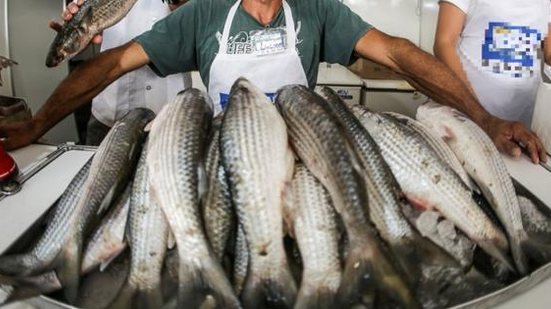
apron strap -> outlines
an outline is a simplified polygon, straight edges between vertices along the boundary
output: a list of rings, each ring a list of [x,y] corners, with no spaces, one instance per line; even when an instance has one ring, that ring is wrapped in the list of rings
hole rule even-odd
[[[226,54],[227,52],[227,46],[229,38],[229,35],[233,21],[235,15],[238,8],[241,3],[241,0],[238,0],[231,8],[226,19],[225,24],[220,42],[219,47],[219,54]]]

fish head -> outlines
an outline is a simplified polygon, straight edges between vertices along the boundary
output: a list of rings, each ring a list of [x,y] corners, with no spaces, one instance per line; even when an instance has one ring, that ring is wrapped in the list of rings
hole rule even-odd
[[[46,59],[46,67],[55,67],[65,60],[67,60],[73,57],[80,52],[87,46],[91,39],[90,35],[87,35],[88,32],[85,26],[81,26],[73,28],[61,30],[53,41]]]

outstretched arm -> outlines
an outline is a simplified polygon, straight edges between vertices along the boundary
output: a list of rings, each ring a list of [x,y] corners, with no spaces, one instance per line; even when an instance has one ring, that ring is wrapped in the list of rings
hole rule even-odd
[[[518,143],[523,144],[528,150],[534,163],[547,160],[544,148],[538,137],[519,123],[505,121],[491,115],[482,107],[474,95],[460,78],[444,64],[431,55],[423,51],[407,40],[387,35],[375,29],[371,29],[358,41],[355,47],[355,52],[360,56],[386,66],[401,75],[412,85],[438,102],[455,108],[466,114],[490,136],[498,148],[512,156],[518,156],[522,153]]]
[[[88,102],[114,81],[124,74],[147,64],[150,60],[139,43],[131,42],[122,46],[104,52],[80,66],[64,79],[33,118],[29,121],[0,125],[0,135],[6,149],[13,149],[25,146],[35,141],[61,120],[81,106]]]

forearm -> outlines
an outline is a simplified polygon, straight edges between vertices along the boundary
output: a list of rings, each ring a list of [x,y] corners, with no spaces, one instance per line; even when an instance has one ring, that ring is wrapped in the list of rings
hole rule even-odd
[[[444,64],[431,55],[423,51],[407,40],[386,35],[378,31],[371,31],[359,41],[356,50],[357,54],[387,66],[402,76],[415,87],[419,90],[440,103],[456,108],[466,114],[478,124],[484,127],[488,119],[493,118],[479,103],[476,98],[462,81]],[[375,43],[370,45],[370,41]]]
[[[468,79],[465,71],[463,67],[455,46],[448,42],[436,42],[434,48],[434,53],[437,59],[438,59],[448,66],[448,67],[469,89],[472,93],[476,96],[471,84]]]
[[[134,64],[121,62],[129,48],[122,47],[104,52],[97,57],[91,60],[86,62],[73,71],[69,76],[64,79],[33,118],[33,122],[34,134],[36,138],[41,136],[57,123],[80,107],[88,103],[98,94],[110,84],[122,75],[133,68]]]

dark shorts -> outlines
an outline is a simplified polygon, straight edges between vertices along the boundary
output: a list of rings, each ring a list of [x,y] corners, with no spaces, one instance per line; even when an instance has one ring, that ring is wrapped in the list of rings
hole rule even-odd
[[[86,141],[86,145],[97,146],[100,144],[111,128],[107,126],[99,121],[92,115],[91,115],[87,125]]]

